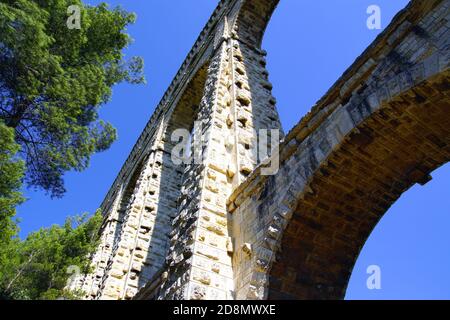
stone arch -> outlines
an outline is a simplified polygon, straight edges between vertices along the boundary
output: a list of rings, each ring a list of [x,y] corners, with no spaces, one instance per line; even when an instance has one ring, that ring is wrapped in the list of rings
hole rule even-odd
[[[189,81],[179,100],[176,102],[174,110],[169,114],[166,126],[165,126],[162,139],[166,146],[164,147],[169,147],[172,143],[171,136],[174,131],[178,129],[185,129],[189,131],[192,130],[197,117],[201,100],[203,96],[208,70],[209,62],[206,62],[194,72],[192,77]]]
[[[234,27],[234,31],[238,38],[240,40],[257,48],[261,48],[261,45],[266,28],[275,9],[279,2],[279,0],[243,0]]]
[[[356,61],[327,93],[287,136],[280,146],[280,171],[275,176],[261,177],[261,167],[257,168],[229,199],[229,210],[232,215],[235,245],[233,257],[237,299],[343,299],[353,266],[365,241],[381,217],[398,198],[415,183],[423,184],[430,180],[430,173],[450,160],[450,129],[448,67],[448,43],[429,36],[435,33],[447,15],[443,1],[429,2],[426,8],[421,1],[413,1]],[[409,41],[416,44],[412,47],[404,45]]]
[[[261,220],[268,225],[263,242],[257,247],[254,259],[254,272],[247,298],[292,299],[339,299],[344,297],[348,282],[355,262],[366,240],[382,216],[401,195],[416,183],[425,184],[430,180],[433,171],[450,161],[450,120],[448,98],[448,70],[434,75],[418,85],[388,99],[379,97],[374,100],[374,96],[364,91],[351,97],[347,105],[328,116],[327,120],[308,136],[300,132],[295,139],[283,147],[294,150],[284,161],[278,176],[269,178],[261,192],[265,198],[258,208]],[[269,207],[275,201],[277,206],[276,212],[270,212]],[[410,68],[415,69],[428,65],[428,61]],[[278,190],[281,196],[270,195],[271,190]],[[444,56],[429,57],[443,62]],[[411,69],[403,71],[410,74]]]
[[[270,272],[268,294],[268,299],[340,299],[344,297],[353,267],[360,252],[370,234],[384,214],[399,197],[415,183],[424,184],[431,179],[430,173],[450,160],[450,137],[448,107],[441,96],[427,102],[411,104],[403,101],[395,102],[377,112],[352,131],[341,145],[331,153],[327,160],[315,168],[313,162],[311,167],[315,172],[308,185],[308,192],[301,194],[280,244],[281,249],[278,254]]]
[[[208,63],[205,63],[192,71],[192,75],[187,81],[186,87],[180,92],[180,96],[173,101],[173,109],[168,112],[163,121],[161,135],[158,141],[154,155],[151,173],[153,181],[148,190],[152,205],[149,206],[153,216],[151,224],[152,235],[148,244],[148,253],[144,260],[151,262],[144,269],[148,269],[146,276],[140,277],[138,287],[142,288],[147,285],[151,285],[161,280],[161,272],[170,246],[169,241],[169,234],[172,230],[172,221],[178,214],[178,203],[183,191],[182,184],[187,164],[183,163],[179,165],[172,161],[172,150],[178,142],[172,140],[172,133],[178,129],[185,129],[190,132],[193,128],[198,115],[199,107],[204,91],[208,69]]]

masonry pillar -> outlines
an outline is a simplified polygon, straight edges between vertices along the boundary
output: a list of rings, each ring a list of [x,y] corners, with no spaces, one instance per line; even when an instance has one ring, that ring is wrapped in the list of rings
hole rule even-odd
[[[181,196],[178,202],[178,214],[173,223],[169,253],[166,260],[166,280],[162,287],[159,299],[191,299],[195,300],[234,299],[234,283],[232,259],[233,252],[241,248],[233,248],[233,240],[229,230],[229,222],[232,218],[227,211],[227,199],[232,192],[254,169],[262,159],[258,158],[258,143],[257,134],[260,129],[281,129],[265,66],[265,53],[257,48],[241,42],[229,32],[226,19],[219,29],[222,33],[210,62],[203,96],[197,117],[198,125],[193,136],[202,140],[201,163],[191,163],[186,167],[182,184]],[[272,147],[270,138],[268,148]]]

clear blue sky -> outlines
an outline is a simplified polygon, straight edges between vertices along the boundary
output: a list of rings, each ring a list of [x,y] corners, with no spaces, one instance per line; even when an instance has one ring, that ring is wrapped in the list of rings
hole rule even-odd
[[[127,52],[127,56],[138,55],[143,56],[146,62],[147,86],[122,85],[115,87],[112,101],[102,109],[101,116],[110,121],[118,128],[119,138],[109,151],[94,156],[89,169],[81,173],[70,173],[66,175],[67,193],[63,199],[53,200],[40,192],[25,191],[29,200],[17,210],[21,219],[21,237],[41,227],[63,222],[66,216],[96,210],[113,181],[129,152],[163,94],[216,5],[217,0],[108,0],[112,6],[119,5],[138,14],[137,23],[128,29],[135,41]],[[380,5],[382,12],[382,27],[386,27],[396,13],[407,4],[408,0],[348,0],[344,1],[326,0],[281,0],[267,31],[263,46],[268,52],[268,67],[284,129],[288,131],[316,102],[365,48],[371,43],[380,31],[369,31],[366,26],[366,8],[372,4]],[[450,205],[450,164],[433,173],[434,180],[424,187],[416,186],[404,195],[385,216],[376,228],[367,242],[355,267],[347,294],[347,299],[450,299]],[[366,270],[369,265],[380,265],[382,290],[368,290],[366,286],[367,275]],[[92,5],[101,1],[89,0]]]

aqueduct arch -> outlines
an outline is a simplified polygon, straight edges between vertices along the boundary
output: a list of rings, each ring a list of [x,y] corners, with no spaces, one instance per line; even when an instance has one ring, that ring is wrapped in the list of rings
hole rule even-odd
[[[245,299],[330,299],[343,298],[352,269],[361,248],[379,219],[400,195],[415,183],[427,183],[431,172],[450,160],[448,56],[448,36],[438,39],[434,36],[447,19],[449,1],[422,2],[412,1],[333,87],[287,136],[280,148],[281,160],[280,172],[274,177],[262,177],[257,169],[231,196],[229,208],[232,213],[233,226],[240,230],[235,235],[237,248],[244,247],[246,251],[234,255],[237,298]],[[252,256],[247,255],[249,244],[252,248]]]
[[[300,197],[291,219],[284,233],[277,259],[274,263],[269,278],[269,298],[308,299],[339,299],[343,298],[355,262],[367,238],[382,216],[399,197],[415,183],[425,184],[430,178],[430,173],[450,160],[450,117],[448,113],[449,107],[445,93],[436,91],[423,102],[411,92],[403,94],[366,119],[346,136],[340,146],[331,152],[326,160],[313,169],[315,165],[311,162],[311,169],[316,172],[309,178],[308,186],[310,190]],[[447,85],[442,77],[433,81],[436,88]]]
[[[426,183],[432,171],[450,160],[449,65],[448,25],[450,0],[412,1],[311,110],[283,139],[269,160],[280,159],[280,171],[268,177],[260,173],[265,165],[252,151],[259,142],[255,133],[262,129],[277,129],[282,131],[266,68],[265,51],[261,49],[262,35],[279,0],[222,0],[203,30],[128,158],[102,205],[105,216],[101,245],[93,260],[97,272],[81,279],[80,285],[92,299],[264,299],[268,298],[307,299],[343,298],[350,274],[361,247],[381,216],[402,193],[415,183]],[[181,128],[191,129],[193,120],[201,122],[203,163],[179,167],[171,163],[170,152],[174,144],[169,138],[171,131]],[[124,212],[119,204],[128,181],[136,181],[134,192]],[[111,237],[112,226],[119,230]]]

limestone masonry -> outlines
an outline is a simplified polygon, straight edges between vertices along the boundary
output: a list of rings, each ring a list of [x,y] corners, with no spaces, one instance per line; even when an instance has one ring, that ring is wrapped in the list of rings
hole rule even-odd
[[[416,183],[425,184],[431,179],[430,173],[450,160],[449,25],[450,0],[413,0],[366,50],[312,109],[287,135],[283,134],[266,68],[265,51],[261,49],[262,36],[279,0],[221,0],[148,123],[101,205],[104,215],[99,248],[92,258],[94,273],[79,277],[76,286],[86,292],[86,299],[343,299],[353,266],[366,239],[379,220],[400,195]],[[201,141],[200,162],[175,165],[173,133],[182,128],[188,130],[196,142]],[[279,140],[261,138],[259,133],[279,129]],[[263,159],[255,150],[272,149],[270,158]],[[275,162],[280,170],[268,175],[263,171]]]

